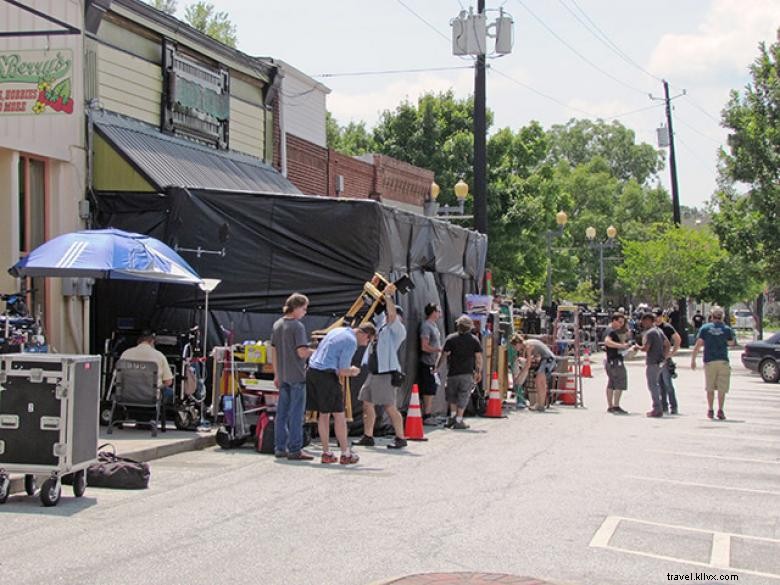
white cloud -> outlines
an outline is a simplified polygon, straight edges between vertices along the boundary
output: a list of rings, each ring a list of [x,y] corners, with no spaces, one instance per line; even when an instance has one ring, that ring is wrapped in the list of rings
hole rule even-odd
[[[376,89],[369,92],[353,93],[334,89],[328,97],[328,109],[340,124],[364,121],[369,128],[375,125],[381,113],[386,110],[393,110],[406,99],[414,104],[421,95],[432,92],[438,93],[453,89],[457,97],[469,96],[473,91],[473,73],[469,70],[465,70],[453,79],[427,74],[418,74],[402,81],[395,81],[382,85],[377,84]]]
[[[735,72],[743,72],[756,57],[758,43],[762,41],[773,42],[780,22],[780,3],[776,0],[715,0],[710,10],[696,32],[685,34],[665,34],[659,41],[650,59],[649,69],[658,75],[672,77],[692,76],[714,78]]]

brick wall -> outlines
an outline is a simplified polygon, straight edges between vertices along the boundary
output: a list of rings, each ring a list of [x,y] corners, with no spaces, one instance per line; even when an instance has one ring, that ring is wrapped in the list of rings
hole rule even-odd
[[[376,190],[380,197],[411,205],[422,206],[430,191],[431,183],[435,180],[433,171],[414,166],[385,155],[374,155],[374,166],[376,170]]]
[[[337,179],[339,175],[344,177],[344,192],[338,196],[354,198],[378,198],[390,204],[396,202],[408,206],[419,207],[421,213],[423,203],[429,192],[434,176],[432,171],[420,168],[385,155],[373,155],[373,164],[314,144],[291,134],[287,134],[287,168],[289,180],[305,194],[335,196]],[[281,137],[278,121],[278,101],[274,100],[273,116],[274,149],[273,164],[276,169],[281,170],[280,150],[279,146]]]
[[[330,194],[328,187],[329,165],[329,151],[324,148],[288,133],[287,140],[287,163],[288,179],[306,195],[321,195]]]
[[[372,164],[329,149],[329,163],[328,167],[329,173],[328,196],[334,196],[364,199],[372,196],[375,190],[374,184],[375,180],[375,170]],[[344,180],[344,190],[340,195],[336,192],[338,176],[342,176]]]

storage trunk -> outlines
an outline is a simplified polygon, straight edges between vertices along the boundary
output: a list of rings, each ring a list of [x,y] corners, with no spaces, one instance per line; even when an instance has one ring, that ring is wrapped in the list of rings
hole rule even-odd
[[[20,353],[0,355],[0,475],[5,476],[13,472],[34,475],[50,475],[59,485],[59,476],[85,469],[97,460],[98,418],[101,365],[100,356]]]

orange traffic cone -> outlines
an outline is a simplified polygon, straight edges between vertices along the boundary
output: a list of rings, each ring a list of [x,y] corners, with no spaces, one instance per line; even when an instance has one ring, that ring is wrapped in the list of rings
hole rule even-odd
[[[406,419],[404,432],[407,440],[415,441],[427,441],[428,439],[424,437],[423,424],[422,419],[418,387],[416,383],[412,387],[412,391]]]
[[[584,360],[581,371],[581,376],[583,377],[592,378],[591,362],[590,364],[589,350],[585,348]]]
[[[486,411],[484,417],[499,418],[503,417],[502,406],[498,378],[498,373],[494,371],[491,381],[490,391]]]
[[[576,380],[573,374],[573,369],[570,365],[568,369],[568,374],[564,379],[563,387],[560,393],[560,402],[565,405],[576,406],[577,402],[576,397]]]

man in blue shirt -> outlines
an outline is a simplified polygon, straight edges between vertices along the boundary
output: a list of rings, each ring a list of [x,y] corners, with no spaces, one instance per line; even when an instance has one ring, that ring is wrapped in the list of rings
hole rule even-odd
[[[351,453],[348,440],[343,393],[339,376],[354,377],[360,373],[360,368],[351,365],[352,359],[358,346],[366,346],[376,335],[374,324],[366,323],[357,328],[341,327],[331,330],[322,340],[310,360],[306,376],[307,392],[307,403],[310,409],[318,411],[318,430],[323,449],[321,463],[353,464],[359,462],[359,455]],[[341,457],[337,458],[329,449],[330,414],[334,418],[334,429],[341,451]]]
[[[711,419],[714,417],[714,392],[718,392],[718,407],[717,416],[721,421],[726,419],[723,408],[726,394],[730,385],[730,367],[728,355],[728,346],[736,343],[735,336],[733,330],[723,322],[724,312],[721,307],[715,306],[710,311],[711,321],[701,327],[698,333],[696,343],[692,351],[691,364],[692,369],[696,369],[696,358],[700,349],[704,347],[704,354],[705,386],[708,404],[707,417]]]

